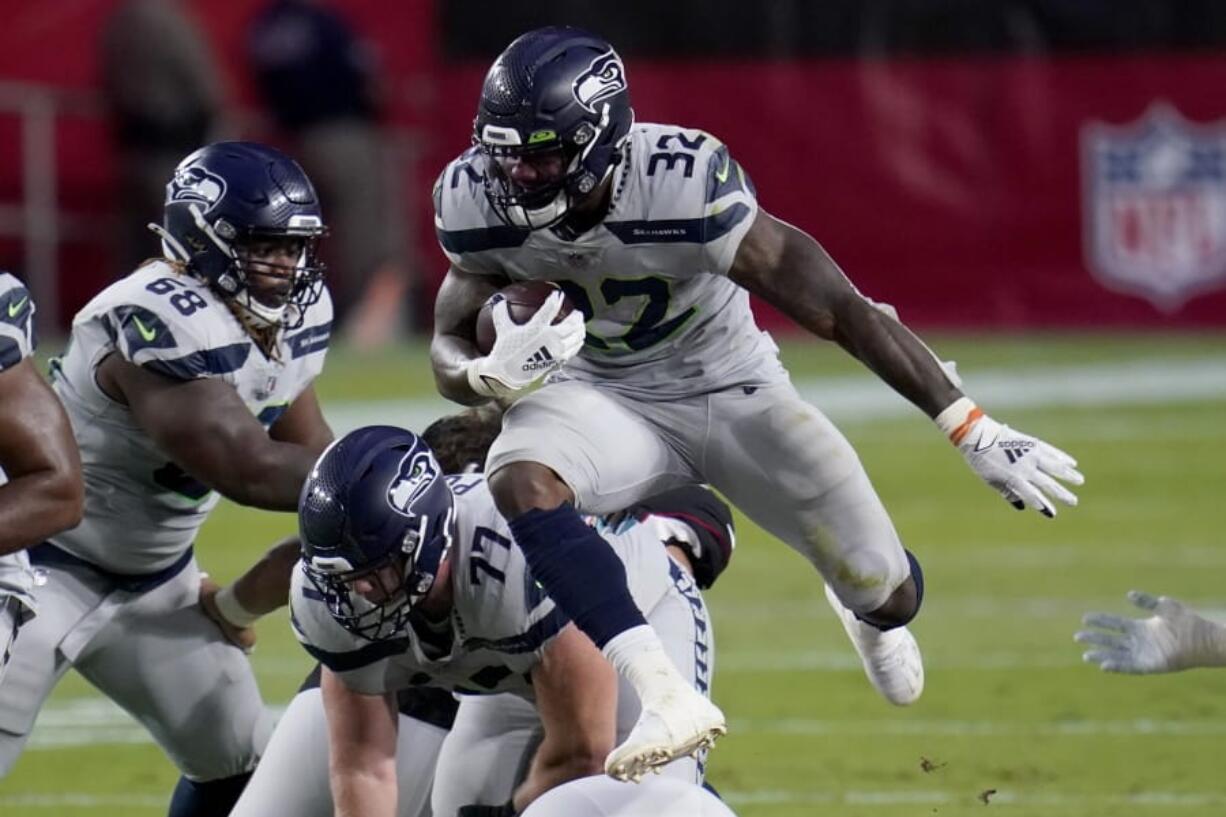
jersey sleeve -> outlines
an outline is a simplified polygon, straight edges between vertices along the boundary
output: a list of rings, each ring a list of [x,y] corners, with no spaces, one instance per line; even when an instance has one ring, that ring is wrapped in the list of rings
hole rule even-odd
[[[755,188],[741,166],[731,155],[727,145],[720,144],[708,156],[706,169],[701,238],[704,266],[709,273],[726,276],[735,258],[736,252],[756,217],[758,210]]]
[[[301,327],[288,333],[285,338],[288,356],[293,360],[304,359],[306,370],[303,377],[304,385],[314,380],[322,371],[332,332],[334,313],[332,300],[328,288],[323,287],[319,300],[308,309]]]
[[[18,279],[7,273],[0,273],[0,372],[13,367],[32,354],[36,345],[33,317],[35,313],[35,307],[28,290]]]
[[[224,313],[224,305],[202,292],[203,286],[188,278],[170,275],[160,278],[134,275],[124,280],[102,306],[98,318],[103,322],[117,352],[128,362],[172,379],[184,381],[229,375],[242,367],[251,351],[251,342],[237,342],[221,328],[230,316]]]
[[[387,684],[389,657],[405,649],[397,640],[369,642],[361,642],[332,619],[323,601],[303,577],[301,569],[296,569],[291,583],[290,604],[291,629],[307,653],[340,677],[347,687],[363,694],[378,695],[390,690]]]
[[[500,276],[505,273],[492,251],[521,246],[527,239],[531,231],[502,223],[486,199],[484,184],[484,159],[476,148],[471,148],[448,165],[436,180],[433,190],[436,236],[443,252],[455,268],[477,275]]]

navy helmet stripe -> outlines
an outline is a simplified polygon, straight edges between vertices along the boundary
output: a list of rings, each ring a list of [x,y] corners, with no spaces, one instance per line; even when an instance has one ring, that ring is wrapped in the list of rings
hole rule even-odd
[[[203,377],[224,375],[239,369],[244,365],[251,351],[251,342],[242,342],[226,346],[200,351],[176,359],[147,361],[140,365],[151,371],[178,380],[189,380]]]
[[[503,225],[490,227],[462,230],[447,230],[437,229],[436,233],[441,244],[448,252],[459,254],[497,249],[514,248],[521,246],[527,239],[530,233],[528,229]]]

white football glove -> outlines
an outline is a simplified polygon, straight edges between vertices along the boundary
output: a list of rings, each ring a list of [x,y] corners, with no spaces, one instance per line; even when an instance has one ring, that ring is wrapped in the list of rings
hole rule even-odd
[[[1100,629],[1078,631],[1074,636],[1075,641],[1095,647],[1083,653],[1083,661],[1098,664],[1103,671],[1136,674],[1146,674],[1172,672],[1197,667],[1226,666],[1226,628],[1199,616],[1177,600],[1133,590],[1126,595],[1135,606],[1156,614],[1146,619],[1132,619],[1104,613],[1089,613],[1083,617],[1083,625]]]
[[[523,389],[560,367],[580,351],[585,341],[585,326],[583,314],[578,309],[556,324],[552,323],[563,305],[564,295],[560,290],[551,294],[533,316],[523,324],[517,324],[510,317],[508,304],[505,300],[493,306],[492,315],[496,338],[490,353],[469,363],[467,370],[468,383],[475,392],[487,397],[503,397]]]
[[[1051,499],[1056,499],[1070,506],[1077,505],[1078,498],[1056,480],[1061,480],[1073,485],[1084,484],[1084,476],[1076,470],[1076,460],[1064,452],[1036,438],[999,423],[987,416],[967,398],[961,398],[937,416],[936,422],[957,446],[973,470],[988,484],[1019,510],[1029,506],[1050,518],[1057,514]]]

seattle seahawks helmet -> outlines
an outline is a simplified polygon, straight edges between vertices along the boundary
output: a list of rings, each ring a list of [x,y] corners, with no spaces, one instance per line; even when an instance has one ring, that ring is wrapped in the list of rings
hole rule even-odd
[[[622,149],[634,119],[623,62],[609,43],[591,33],[572,27],[549,27],[525,33],[510,44],[494,62],[485,79],[474,127],[474,141],[486,156],[485,189],[492,208],[505,223],[537,230],[561,222],[572,206],[596,189],[613,171],[622,158]],[[530,186],[512,177],[511,166],[517,162],[532,162],[544,169]]]
[[[453,534],[454,499],[443,474],[429,447],[416,434],[392,426],[370,426],[350,432],[325,450],[310,473],[299,498],[299,525],[305,576],[323,598],[333,618],[349,632],[375,642],[403,635],[411,608],[427,594],[450,547]],[[357,580],[365,580],[366,593],[354,588]]]
[[[250,142],[221,142],[202,147],[182,160],[167,185],[163,225],[149,225],[161,238],[166,256],[184,264],[188,271],[210,284],[221,296],[241,308],[242,317],[257,327],[281,325],[294,329],[303,322],[306,308],[321,298],[324,266],[316,259],[317,240],[325,233],[318,198],[309,178],[296,162],[273,148]],[[296,264],[288,267],[261,263],[254,273],[244,250],[254,241],[298,238],[301,248]],[[251,276],[256,273],[265,278],[285,280],[289,284],[270,295],[253,287]]]

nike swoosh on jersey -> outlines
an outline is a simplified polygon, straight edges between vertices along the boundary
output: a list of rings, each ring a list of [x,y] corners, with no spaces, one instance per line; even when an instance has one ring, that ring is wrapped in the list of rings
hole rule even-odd
[[[25,307],[29,301],[29,295],[23,297],[18,301],[8,305],[8,318],[15,318]]]
[[[136,326],[142,338],[147,342],[152,342],[157,335],[157,330],[147,328],[137,316],[133,315],[132,319]]]
[[[725,154],[725,161],[722,169],[716,172],[715,176],[719,183],[722,184],[726,182],[728,178],[730,167],[730,154]]]

